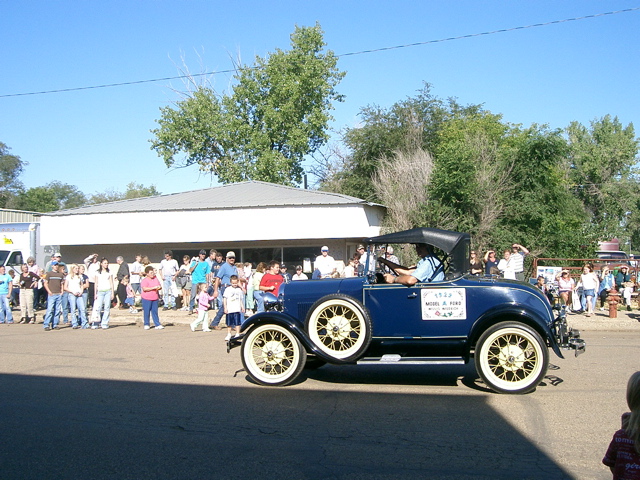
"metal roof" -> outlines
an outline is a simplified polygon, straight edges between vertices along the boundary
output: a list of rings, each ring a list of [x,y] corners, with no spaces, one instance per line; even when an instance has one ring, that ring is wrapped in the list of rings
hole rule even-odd
[[[185,192],[117,201],[46,213],[42,216],[83,215],[113,213],[166,211],[183,211],[293,206],[347,205],[354,204],[380,206],[354,197],[333,193],[289,187],[260,181],[250,181],[216,187]]]

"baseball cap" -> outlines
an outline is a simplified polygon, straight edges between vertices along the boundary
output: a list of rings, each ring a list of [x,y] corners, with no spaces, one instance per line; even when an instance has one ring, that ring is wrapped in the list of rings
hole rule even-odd
[[[56,261],[52,261],[51,264],[51,266],[57,265],[60,263]]]
[[[235,253],[232,251],[228,251],[230,252],[227,252],[226,258],[235,258]]]
[[[202,249],[199,251],[199,255],[207,255],[207,254],[206,250]]]
[[[321,251],[327,251],[329,250],[328,246],[322,246]]]
[[[57,252],[52,256],[57,257],[61,257],[61,253],[59,252]]]

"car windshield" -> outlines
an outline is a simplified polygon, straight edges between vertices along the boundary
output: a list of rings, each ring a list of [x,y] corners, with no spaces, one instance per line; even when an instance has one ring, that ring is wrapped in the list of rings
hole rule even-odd
[[[10,253],[10,251],[4,250],[0,250],[0,265],[4,265]]]

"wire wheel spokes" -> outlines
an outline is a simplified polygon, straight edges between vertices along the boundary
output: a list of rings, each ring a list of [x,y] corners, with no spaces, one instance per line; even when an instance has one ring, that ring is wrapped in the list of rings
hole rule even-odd
[[[265,330],[256,336],[251,345],[251,352],[255,365],[264,373],[270,375],[280,375],[284,373],[294,365],[295,361],[295,355],[294,346],[291,338],[281,332],[273,330]]]
[[[536,350],[529,340],[525,337],[516,333],[510,333],[496,337],[489,347],[487,355],[487,361],[490,368],[493,373],[497,378],[507,382],[518,382],[524,380],[535,372],[539,360]]]
[[[361,337],[363,324],[357,313],[353,309],[348,306],[342,305],[330,305],[323,309],[319,314],[317,318],[317,331],[320,341],[329,348],[336,351],[344,351],[352,348]]]

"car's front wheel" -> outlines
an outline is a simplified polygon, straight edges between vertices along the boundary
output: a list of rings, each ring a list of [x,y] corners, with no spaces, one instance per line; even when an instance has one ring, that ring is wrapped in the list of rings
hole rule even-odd
[[[261,385],[284,386],[294,381],[305,367],[307,354],[297,337],[287,329],[279,325],[271,324],[263,324],[252,328],[243,339],[241,351],[242,360],[245,370],[254,381]]]
[[[537,332],[529,326],[515,322],[502,322],[491,327],[480,336],[475,348],[475,363],[478,373],[488,387],[499,393],[523,394],[533,391],[542,380],[547,371],[549,356],[546,344]]]

